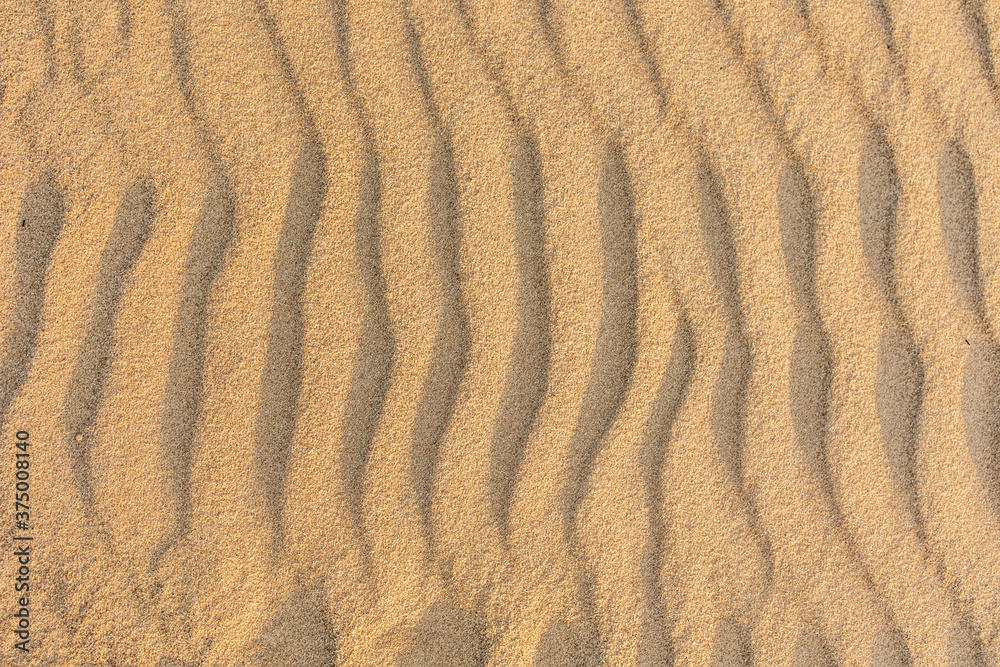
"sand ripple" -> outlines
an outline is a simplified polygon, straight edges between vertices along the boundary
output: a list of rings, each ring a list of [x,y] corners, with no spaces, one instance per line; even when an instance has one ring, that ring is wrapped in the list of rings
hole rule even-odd
[[[3,665],[700,665],[997,666],[1000,662],[1000,100],[997,83],[1000,6],[993,2],[822,0],[509,0],[162,0],[11,0],[3,4],[0,292],[0,431],[32,434],[32,654],[20,656],[4,630]],[[13,589],[3,585],[5,610],[16,609]]]

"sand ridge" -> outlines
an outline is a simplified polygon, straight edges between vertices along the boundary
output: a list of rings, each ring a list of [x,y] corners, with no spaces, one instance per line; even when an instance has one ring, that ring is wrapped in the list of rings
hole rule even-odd
[[[994,0],[721,0],[332,0],[7,1],[0,9],[5,37],[1,55],[0,433],[4,441],[3,488],[14,489],[14,434],[31,432],[31,654],[18,652],[4,626],[3,665],[783,665],[1000,665],[1000,273],[997,52],[1000,8]],[[14,517],[0,540],[0,570],[14,572]],[[9,620],[19,601],[6,577],[2,595]]]

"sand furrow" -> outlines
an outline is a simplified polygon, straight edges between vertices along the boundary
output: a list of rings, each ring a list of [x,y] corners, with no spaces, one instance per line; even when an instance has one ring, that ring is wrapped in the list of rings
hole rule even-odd
[[[567,520],[572,531],[580,505],[587,494],[595,457],[604,445],[605,438],[625,399],[631,383],[635,365],[636,329],[636,226],[634,218],[635,198],[625,165],[621,147],[615,140],[608,143],[599,186],[599,202],[603,224],[601,230],[601,247],[605,266],[602,278],[602,310],[597,343],[594,352],[594,367],[581,408],[582,414],[575,428],[573,448],[579,452],[574,458],[572,475],[575,479],[571,489],[566,490]]]
[[[671,618],[666,624],[659,588],[662,580],[670,583],[663,597],[676,605],[680,596],[672,587],[676,579],[662,570],[664,558],[674,565],[679,554],[658,552],[653,558],[645,549],[655,544],[659,550],[667,547],[660,505],[668,497],[674,510],[688,488],[677,494],[676,479],[670,479],[670,491],[660,491],[664,441],[671,432],[649,432],[672,424],[676,438],[670,441],[670,459],[681,459],[689,445],[681,435],[696,418],[707,430],[709,413],[699,409],[709,382],[717,376],[710,349],[725,345],[727,327],[705,321],[703,312],[693,313],[698,335],[692,337],[685,320],[679,320],[677,328],[656,326],[659,335],[654,334],[652,322],[672,321],[677,315],[667,298],[673,288],[671,274],[689,262],[667,250],[680,243],[668,241],[672,232],[697,228],[703,209],[695,147],[688,143],[685,131],[659,114],[666,104],[649,63],[637,57],[639,38],[625,24],[628,13],[611,4],[598,6],[585,24],[566,18],[570,33],[565,50],[569,66],[582,74],[582,85],[605,124],[623,134],[630,179],[635,179],[640,245],[639,331],[636,354],[639,371],[633,381],[628,406],[616,424],[597,483],[602,492],[591,499],[591,520],[581,534],[596,575],[605,659],[611,664],[653,664],[667,660],[670,652],[663,633],[673,630],[684,634],[684,625],[705,623],[703,619]],[[682,268],[676,278],[682,302],[697,310],[697,293],[705,288]],[[682,416],[664,425],[654,411],[676,414],[682,396],[691,391]],[[657,488],[651,493],[633,466],[656,466],[648,472]],[[725,462],[716,454],[717,473],[725,480]],[[727,496],[739,486],[724,483],[716,487]],[[672,225],[659,216],[662,210],[674,211]],[[596,63],[620,63],[617,69],[600,69]],[[621,500],[598,503],[596,497],[621,496]],[[676,335],[673,348],[659,336]],[[701,298],[719,298],[713,286]],[[718,611],[707,609],[708,626]],[[711,473],[705,477],[711,483],[721,481]],[[692,369],[696,379],[687,386]],[[703,443],[711,447],[711,435]]]
[[[997,22],[998,17],[994,3],[980,0],[968,0],[959,5],[960,17],[965,23],[977,57],[978,64],[994,92],[997,87],[995,67],[997,48],[996,36]]]
[[[916,489],[914,452],[916,437],[916,418],[920,405],[923,381],[923,368],[916,350],[913,335],[902,311],[894,264],[900,184],[894,148],[886,139],[887,122],[893,109],[906,96],[906,84],[895,56],[885,8],[841,5],[818,2],[812,5],[810,21],[834,68],[834,76],[846,81],[869,121],[868,135],[858,163],[858,211],[865,259],[880,294],[888,303],[894,321],[900,324],[883,342],[884,351],[879,356],[878,375],[883,378],[876,386],[880,426],[884,432],[889,455],[894,461],[895,485],[905,499],[904,512],[910,516],[922,549],[926,549],[926,531]],[[842,9],[853,11],[854,21],[846,21],[847,15],[838,13]]]
[[[667,233],[649,198],[659,185],[661,196],[687,197],[693,194],[683,176],[663,178],[652,187],[645,179],[648,173],[669,173],[674,165],[650,164],[650,159],[668,146],[639,123],[627,129],[617,178],[635,192],[637,253],[635,268],[638,292],[635,331],[635,369],[621,407],[598,455],[576,526],[575,540],[586,559],[587,581],[592,588],[587,609],[599,619],[600,649],[604,664],[666,664],[672,653],[668,636],[673,619],[669,619],[659,590],[667,543],[662,471],[667,441],[689,383],[694,364],[690,326],[677,307],[672,263],[664,256],[661,235]],[[601,88],[603,82],[581,87],[597,100],[615,99],[615,93]],[[623,117],[597,103],[592,107],[601,110],[604,122],[615,127]],[[600,41],[615,48],[615,40],[606,32]],[[640,109],[642,105],[624,94],[619,99]],[[679,222],[691,224],[693,216],[678,215]],[[645,99],[648,109],[656,109],[656,100]],[[674,209],[686,213],[683,198]],[[600,61],[593,52],[586,62]]]
[[[913,461],[921,496],[915,510],[947,585],[961,603],[959,611],[973,622],[990,660],[989,644],[994,636],[992,610],[996,604],[991,582],[982,577],[989,564],[974,566],[961,556],[967,548],[989,559],[995,549],[989,546],[993,529],[989,520],[980,539],[954,542],[955,533],[944,530],[941,512],[955,516],[948,508],[954,503],[977,502],[980,510],[989,513],[990,499],[972,454],[984,451],[983,430],[976,431],[981,415],[962,407],[966,373],[981,384],[990,371],[991,346],[981,321],[969,308],[970,302],[962,296],[949,261],[949,234],[953,240],[963,240],[947,231],[949,213],[943,206],[969,208],[972,202],[949,200],[947,194],[956,190],[954,184],[938,181],[939,177],[953,177],[954,171],[942,170],[942,159],[954,158],[957,149],[950,145],[934,110],[915,97],[907,97],[903,72],[891,57],[886,57],[886,37],[877,22],[879,17],[858,13],[857,29],[868,31],[870,38],[848,48],[844,43],[839,48],[868,58],[874,75],[902,93],[881,101],[870,85],[859,86],[859,93],[869,108],[884,123],[900,177],[900,211],[892,258],[899,311],[911,328],[921,357],[923,392]],[[978,653],[976,638],[958,631],[953,638],[955,660]],[[968,466],[968,478],[951,477],[949,482],[930,483],[929,471],[942,470],[941,465]],[[925,280],[935,291],[915,290],[915,280]],[[916,263],[909,255],[918,247],[922,261]],[[826,34],[838,34],[827,26]],[[950,351],[956,341],[960,350]]]
[[[819,272],[820,304],[832,341],[831,425],[825,457],[833,464],[839,492],[830,499],[834,505],[847,509],[847,523],[857,535],[878,586],[886,592],[909,638],[916,664],[943,664],[948,660],[949,640],[957,625],[947,595],[924,551],[919,528],[907,506],[915,497],[896,492],[897,478],[910,471],[894,470],[907,443],[886,440],[891,431],[882,426],[906,421],[906,400],[903,394],[882,398],[879,386],[890,384],[905,395],[908,350],[901,334],[902,324],[867,266],[864,250],[880,244],[867,230],[885,223],[876,220],[865,223],[864,216],[892,213],[885,205],[880,210],[863,209],[863,180],[877,180],[878,174],[861,170],[861,161],[875,161],[872,132],[855,109],[844,105],[851,93],[822,73],[819,54],[808,47],[804,23],[797,23],[791,5],[779,11],[735,3],[733,12],[744,31],[744,41],[760,46],[758,58],[794,146],[805,159],[815,193],[820,235],[817,261],[829,270]],[[880,516],[888,507],[910,519],[909,530],[901,535],[889,533],[881,520],[870,526],[858,521],[866,516]],[[889,365],[903,366],[891,375],[871,375],[871,368],[883,370]],[[779,26],[797,26],[798,40],[789,39]],[[921,608],[921,614],[909,617],[904,610]],[[912,440],[911,434],[899,433],[899,439]],[[801,84],[805,77],[815,83],[808,87]],[[887,420],[886,410],[899,410]],[[896,365],[885,358],[898,358]],[[905,538],[907,549],[899,549]]]
[[[117,30],[110,24],[118,22],[112,0],[85,0],[79,3],[70,3],[63,0],[49,0],[46,4],[53,23],[54,43],[59,52],[62,66],[74,83],[90,94],[101,80],[106,80],[111,69],[121,64],[124,49]],[[98,107],[101,103],[95,99],[91,103]]]
[[[406,6],[403,11],[407,48],[421,99],[425,104],[432,134],[433,144],[428,186],[431,194],[428,202],[432,212],[433,227],[431,233],[433,256],[437,266],[441,303],[440,319],[429,370],[417,410],[413,434],[416,440],[411,473],[417,496],[417,504],[428,547],[428,559],[434,560],[435,551],[432,510],[434,482],[437,475],[441,440],[453,418],[459,388],[467,369],[471,344],[469,318],[461,285],[459,249],[463,242],[463,231],[459,223],[461,190],[459,166],[456,157],[453,139],[443,123],[440,103],[434,94],[424,50],[419,41],[411,14]]]
[[[268,327],[268,340],[263,372],[266,382],[261,392],[255,448],[276,548],[280,548],[285,536],[284,520],[285,486],[291,442],[294,435],[302,388],[301,367],[304,329],[303,294],[306,272],[312,252],[313,239],[327,193],[328,174],[325,153],[312,115],[307,107],[273,16],[263,2],[257,2],[256,7],[303,131],[304,140],[292,169],[280,238],[275,256],[275,266],[272,290],[274,302]]]
[[[631,195],[622,185],[620,159],[611,146],[599,146],[579,104],[560,75],[559,55],[546,35],[544,16],[529,5],[518,5],[506,16],[496,14],[494,8],[470,3],[469,14],[486,52],[505,83],[519,116],[529,121],[538,140],[546,226],[545,250],[549,273],[551,357],[547,394],[525,448],[518,482],[511,500],[511,541],[515,564],[514,599],[524,600],[512,613],[513,623],[490,660],[494,665],[534,659],[545,664],[574,664],[595,659],[593,626],[586,620],[589,593],[580,568],[580,554],[572,533],[576,513],[586,491],[588,471],[623,397],[632,363],[630,339],[633,334],[634,306],[628,285],[631,259],[627,255],[632,223],[625,210]],[[563,148],[567,143],[590,153],[592,160],[578,164],[567,163]],[[561,126],[557,114],[568,105],[575,107],[572,126]],[[582,266],[574,259],[595,252],[604,265]],[[512,39],[523,25],[530,26],[531,41]],[[540,65],[547,71],[543,81],[533,80],[529,73]]]
[[[327,596],[327,608],[337,633],[338,660],[350,663],[354,656],[364,655],[369,637],[356,632],[375,602],[370,559],[370,540],[364,526],[365,470],[387,394],[395,347],[385,295],[386,289],[378,246],[381,224],[378,214],[382,188],[372,128],[354,85],[354,74],[350,65],[344,3],[329,7],[298,3],[294,8],[283,4],[275,12],[282,37],[289,46],[289,60],[302,85],[304,103],[313,115],[329,161],[326,217],[321,218],[316,254],[310,267],[303,375],[304,399],[294,447],[287,506],[290,547],[308,578],[316,573]],[[329,32],[325,43],[317,43],[301,30],[311,24],[297,21],[296,10],[315,20],[328,22]],[[310,55],[323,65],[320,73],[310,74],[316,65],[305,60]],[[338,418],[330,419],[329,404],[341,411]],[[315,512],[321,512],[327,520],[314,521]],[[326,74],[339,84],[330,87]]]
[[[987,574],[996,555],[996,517],[976,454],[988,452],[992,445],[982,441],[987,435],[974,420],[983,419],[965,407],[972,383],[994,387],[995,361],[989,344],[975,336],[983,330],[953,286],[939,223],[942,213],[935,185],[939,158],[947,144],[925,120],[921,136],[903,135],[899,140],[908,157],[899,159],[902,185],[900,233],[896,263],[904,312],[911,323],[924,365],[924,391],[917,444],[917,468],[921,500],[931,543],[944,563],[949,583],[957,585],[961,598],[979,626],[979,636],[988,655],[996,657],[996,581]],[[976,533],[953,530],[955,521],[976,527]],[[918,265],[911,258],[916,251],[923,260]]]
[[[525,150],[508,106],[498,93],[475,49],[458,9],[444,2],[411,2],[408,10],[426,67],[428,87],[440,116],[441,129],[450,138],[455,164],[458,224],[461,235],[459,254],[463,298],[469,319],[468,361],[451,420],[441,442],[433,510],[435,553],[440,569],[480,633],[499,626],[495,604],[491,604],[509,565],[504,541],[508,493],[501,492],[495,477],[496,459],[522,447],[540,391],[537,378],[547,370],[536,361],[546,350],[537,347],[547,322],[538,317],[544,310],[537,302],[548,295],[524,293],[534,287],[530,274],[524,287],[521,276],[539,266],[524,263],[541,254],[538,232],[523,228],[539,224],[518,200],[524,189]],[[495,631],[483,637],[486,652],[496,640]],[[520,333],[527,338],[518,344]]]
[[[941,234],[953,283],[959,295],[984,329],[988,329],[979,253],[979,210],[973,166],[968,154],[957,143],[949,142],[944,146],[938,164],[937,190],[941,215]]]
[[[186,224],[181,229],[191,225],[187,247],[182,251],[184,264],[179,277],[179,296],[171,325],[172,343],[164,384],[159,439],[168,472],[175,517],[173,524],[153,553],[152,568],[158,568],[162,558],[172,550],[183,553],[182,541],[192,529],[194,499],[192,485],[196,432],[202,411],[205,386],[208,306],[227,252],[233,241],[234,209],[230,176],[218,154],[218,139],[207,124],[194,96],[187,20],[179,4],[169,2],[164,5],[162,17],[157,13],[147,23],[160,19],[163,24],[159,34],[154,30],[143,36],[153,45],[164,39],[170,51],[162,55],[175,81],[186,123],[182,123],[181,137],[189,146],[187,154],[180,156],[185,167],[201,170],[200,178],[192,179],[196,185],[193,203],[198,212],[190,211],[185,190],[177,177],[187,176],[182,170],[173,177],[181,215]]]
[[[172,334],[169,358],[163,380],[163,395],[159,418],[159,440],[165,466],[170,470],[172,506],[176,513],[175,528],[164,536],[154,552],[153,567],[157,567],[162,556],[191,530],[193,500],[190,487],[197,425],[203,401],[207,338],[206,329],[208,302],[232,234],[233,211],[228,196],[228,180],[210,168],[207,179],[201,183],[201,196],[196,199],[197,212],[183,211],[183,221],[192,226],[187,247],[183,249],[184,262],[179,277],[178,298],[170,327]]]
[[[27,119],[38,112],[48,70],[45,52],[46,41],[37,29],[37,13],[26,3],[4,4],[2,16],[5,22],[13,27],[12,38],[4,41],[2,64],[3,87],[0,102],[3,114],[3,126],[9,138],[4,147],[4,201],[7,221],[3,251],[3,290],[6,295],[0,313],[3,319],[0,330],[4,343],[0,358],[0,429],[6,425],[7,412],[28,374],[41,322],[41,305],[45,275],[55,243],[64,221],[64,202],[57,183],[58,174],[39,142],[38,133]],[[33,220],[37,236],[28,225],[28,218]]]
[[[275,294],[275,279],[279,290],[288,252],[305,253],[298,241],[280,235],[282,217],[297,215],[296,166],[295,159],[309,147],[290,103],[260,19],[241,4],[172,6],[172,45],[183,92],[216,163],[222,210],[212,218],[222,229],[212,236],[217,254],[205,269],[214,274],[204,294],[204,373],[200,375],[200,404],[190,443],[190,527],[173,567],[191,567],[191,582],[198,587],[210,577],[220,584],[213,594],[190,598],[190,614],[196,622],[192,638],[202,659],[211,664],[228,663],[236,658],[265,660],[288,639],[280,635],[295,631],[279,621],[288,608],[304,602],[290,585],[287,572],[273,567],[279,556],[273,550],[275,511],[268,503],[274,463],[261,456],[273,429],[288,429],[287,419],[261,425],[257,415],[273,406],[263,404],[274,385],[281,387],[295,374],[294,364],[276,371],[268,362],[276,344],[266,322],[294,310],[295,294]],[[243,49],[252,55],[253,67],[245,68],[222,56],[220,25],[239,24]],[[239,71],[248,84],[243,100],[224,93],[222,85]],[[202,550],[204,535],[221,530],[228,538],[211,552]],[[277,356],[285,356],[300,334],[293,329],[291,340],[279,340]],[[303,661],[322,648],[319,635],[303,648]],[[265,146],[252,140],[263,134],[285,138]],[[232,466],[233,457],[251,462],[251,466]],[[250,301],[242,295],[247,289],[258,297]],[[291,272],[304,261],[294,256]],[[245,401],[256,407],[250,411],[239,407]]]
[[[8,410],[28,375],[34,354],[42,316],[41,308],[45,276],[54,246],[64,223],[64,202],[54,174],[44,172],[27,183],[22,182],[22,200],[11,225],[13,242],[6,247],[11,251],[5,259],[13,274],[6,283],[6,292],[14,297],[5,300],[9,324],[5,329],[3,359],[3,393],[0,397],[0,416],[6,425]]]
[[[362,139],[360,196],[362,204],[358,214],[358,234],[356,246],[367,296],[366,318],[361,350],[358,355],[354,373],[355,383],[349,398],[347,421],[352,431],[344,434],[344,444],[349,447],[349,463],[343,471],[343,479],[350,489],[351,508],[359,529],[363,530],[363,488],[366,468],[372,441],[384,404],[394,353],[395,343],[390,327],[384,274],[378,249],[381,230],[379,214],[382,189],[373,128],[363,106],[355,84],[348,49],[345,3],[341,2],[334,6],[334,19],[338,68],[344,78],[349,103],[359,125]]]
[[[67,445],[72,453],[72,470],[78,490],[87,511],[94,511],[94,496],[93,433],[91,428],[104,394],[107,374],[115,354],[113,335],[123,290],[148,237],[153,215],[153,192],[147,183],[137,181],[126,186],[114,217],[114,221],[101,254],[92,298],[94,303],[82,345],[75,358],[72,372],[63,401],[62,416],[66,433],[74,437]]]
[[[370,572],[361,514],[362,492],[360,484],[369,447],[384,399],[393,343],[384,330],[387,317],[377,253],[373,237],[377,231],[378,175],[369,133],[352,93],[345,61],[341,16],[318,3],[258,5],[268,22],[269,37],[279,54],[307,129],[317,143],[317,158],[325,161],[325,199],[312,201],[319,209],[309,267],[304,279],[301,395],[288,467],[284,511],[285,540],[308,586],[316,588],[338,639],[338,654],[346,659],[354,652],[344,641],[362,611],[372,604],[367,578]],[[320,43],[310,40],[303,27],[316,23],[325,24],[330,31]]]
[[[430,501],[441,435],[450,421],[469,348],[468,320],[458,280],[457,247],[461,241],[456,222],[458,196],[453,151],[433,101],[420,48],[404,10],[393,2],[374,6],[348,4],[346,21],[356,87],[372,125],[382,181],[380,250],[386,281],[386,301],[396,344],[394,365],[381,422],[373,440],[366,474],[365,523],[372,545],[375,584],[381,599],[365,629],[368,655],[356,657],[360,664],[400,660],[466,660],[475,650],[467,618],[446,598],[442,582],[431,566]]]
[[[80,492],[80,481],[89,489],[90,476],[74,477],[83,438],[64,420],[49,420],[39,416],[65,408],[65,397],[76,395],[80,367],[66,361],[79,358],[80,351],[96,347],[87,343],[88,324],[100,321],[104,304],[98,301],[102,251],[111,237],[115,213],[125,188],[121,157],[108,143],[95,148],[90,142],[94,128],[78,117],[77,123],[64,125],[57,132],[37,122],[32,130],[38,136],[63,135],[51,144],[54,154],[85,156],[62,166],[61,174],[43,178],[42,189],[28,193],[36,198],[26,216],[42,234],[21,247],[23,260],[34,254],[43,273],[24,276],[36,284],[38,308],[27,322],[34,330],[24,332],[28,345],[35,345],[33,360],[9,414],[9,422],[45,446],[37,449],[31,462],[36,471],[49,470],[44,482],[33,486],[34,521],[27,527],[50,531],[54,538],[35,552],[37,568],[49,575],[52,587],[37,594],[39,601],[47,603],[36,621],[51,633],[52,641],[39,647],[42,655],[50,659],[67,651],[79,651],[94,641],[103,645],[94,655],[136,660],[160,653],[155,640],[142,647],[136,644],[147,627],[121,581],[108,581],[99,573],[120,566],[119,556],[108,549],[98,551],[105,517],[97,517],[92,504]],[[96,619],[112,609],[119,609],[121,625],[117,633]],[[103,186],[69,187],[75,182],[95,183],[95,173],[105,174]],[[87,285],[90,289],[65,289],[71,285]]]
[[[704,124],[708,148],[723,170],[726,196],[734,205],[737,256],[741,275],[740,294],[746,306],[747,334],[750,350],[750,377],[747,392],[745,467],[757,490],[756,500],[775,549],[777,599],[793,595],[805,620],[822,622],[825,633],[844,655],[859,661],[873,659],[873,653],[891,652],[893,629],[841,530],[824,484],[824,471],[816,453],[822,454],[824,386],[822,337],[808,295],[799,291],[808,283],[809,213],[793,160],[788,158],[768,119],[772,102],[754,90],[752,69],[735,69],[722,86],[711,81],[714,72],[700,63],[735,57],[723,53],[701,60],[684,41],[672,43],[666,39],[668,16],[677,21],[682,12],[667,13],[650,7],[644,18],[647,24],[656,19],[661,35],[661,55],[696,75],[700,87],[678,86],[681,97],[693,104],[693,111],[712,119]],[[713,26],[714,38],[725,49],[725,13],[713,15],[709,6],[695,2],[688,8],[700,23]],[[802,583],[820,572],[840,572],[837,589],[807,593]],[[747,143],[730,140],[736,126],[753,130]],[[740,114],[731,112],[724,98],[738,94]],[[811,548],[801,541],[824,535],[823,549]],[[672,39],[683,38],[681,25],[670,25]],[[773,317],[782,308],[785,320]]]
[[[1000,180],[995,176],[999,162],[991,147],[1000,139],[1000,100],[989,72],[977,64],[977,53],[985,50],[985,44],[978,47],[975,20],[970,26],[969,12],[975,15],[975,2],[962,5],[941,0],[909,0],[888,3],[893,19],[900,27],[899,47],[910,65],[906,71],[916,93],[924,96],[943,116],[949,134],[967,154],[975,173],[974,182],[979,214],[983,223],[976,226],[971,242],[980,254],[984,271],[980,277],[984,288],[985,326],[995,345],[1000,342],[1000,291],[995,283],[1000,275],[1000,236],[994,221],[1000,218]],[[939,48],[927,49],[928,29],[927,16],[934,16],[934,33],[942,42]]]
[[[966,19],[977,39],[977,44],[983,68],[991,78],[992,83],[995,89],[998,83],[997,78],[998,74],[997,70],[1000,59],[1000,18],[1000,6],[993,0],[972,0],[963,8],[966,13]],[[992,62],[987,62],[988,57]]]

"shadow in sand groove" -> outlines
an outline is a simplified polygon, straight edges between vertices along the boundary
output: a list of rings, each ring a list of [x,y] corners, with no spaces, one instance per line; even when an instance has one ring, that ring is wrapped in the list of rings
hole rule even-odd
[[[66,429],[74,479],[87,512],[94,512],[92,474],[90,457],[93,435],[89,432],[103,397],[106,376],[114,357],[114,332],[122,293],[149,235],[155,210],[153,189],[147,182],[139,181],[128,187],[120,204],[101,258],[97,279],[91,298],[92,312],[83,343],[77,355],[63,402],[62,416]]]
[[[65,221],[64,196],[54,172],[45,172],[28,185],[23,196],[19,219],[22,224],[15,230],[15,277],[13,291],[14,305],[10,329],[4,344],[0,359],[0,428],[4,425],[12,402],[27,378],[41,327],[46,275],[52,252]]]

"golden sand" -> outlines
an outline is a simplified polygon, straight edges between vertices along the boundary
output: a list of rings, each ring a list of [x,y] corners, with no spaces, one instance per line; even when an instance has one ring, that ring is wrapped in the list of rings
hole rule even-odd
[[[2,665],[61,666],[750,666],[995,667],[1000,664],[1000,150],[1000,1],[980,0],[5,0],[0,6],[0,217],[0,468],[8,512],[0,541]]]

